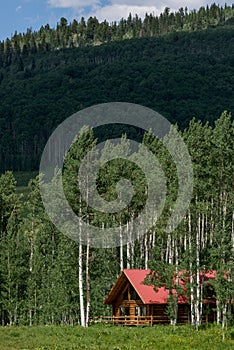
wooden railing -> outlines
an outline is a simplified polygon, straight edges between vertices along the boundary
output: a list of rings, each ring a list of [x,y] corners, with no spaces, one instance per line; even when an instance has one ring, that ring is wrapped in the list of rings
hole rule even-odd
[[[147,325],[148,326],[152,326],[155,320],[156,321],[153,316],[117,316],[119,317],[113,316],[102,316],[96,317],[90,317],[90,323],[111,323],[115,325],[130,326],[143,326]]]

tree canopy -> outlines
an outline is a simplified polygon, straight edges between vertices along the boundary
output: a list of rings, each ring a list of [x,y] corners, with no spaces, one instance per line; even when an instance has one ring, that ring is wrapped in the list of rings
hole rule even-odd
[[[39,41],[35,40],[35,49],[31,50],[26,42],[25,46],[19,45],[12,48],[15,39],[8,39],[0,45],[0,172],[7,170],[38,170],[40,155],[48,138],[55,127],[72,114],[84,108],[100,103],[119,101],[135,103],[150,107],[168,118],[173,124],[177,123],[182,129],[188,126],[190,120],[194,117],[204,123],[208,121],[212,124],[225,109],[233,113],[234,107],[233,83],[234,64],[233,23],[225,18],[223,24],[211,26],[204,30],[189,31],[185,30],[176,31],[162,35],[147,35],[126,40],[111,40],[101,45],[86,45],[68,48],[64,45],[49,50],[45,40],[44,49],[40,49]],[[70,28],[64,18],[54,31],[47,26],[36,34],[51,32],[57,34]],[[210,6],[209,13],[215,10],[222,13],[233,13],[229,6],[222,10],[218,7]],[[191,20],[200,13],[186,14],[181,10],[181,17]],[[88,25],[83,19],[80,24],[74,22],[72,27],[81,26],[85,30]],[[34,34],[30,31],[21,37],[32,40]],[[138,23],[132,16],[125,24]],[[150,23],[158,17],[147,16]],[[89,28],[93,22],[88,20]],[[105,139],[108,135],[99,135]],[[201,12],[207,14],[208,9]],[[125,21],[119,23],[120,28]],[[56,39],[52,36],[52,43]]]
[[[178,227],[172,232],[165,232],[167,221],[176,198],[178,187],[175,165],[166,152],[162,143],[156,141],[150,134],[146,134],[142,141],[156,156],[165,174],[167,181],[167,198],[161,218],[157,221],[157,215],[151,220],[156,222],[146,232],[139,232],[139,227],[132,223],[132,218],[144,208],[147,195],[147,182],[143,172],[129,162],[123,162],[120,158],[113,162],[107,162],[101,169],[96,185],[102,196],[107,200],[113,200],[117,194],[115,184],[124,176],[134,185],[134,195],[131,204],[119,213],[112,215],[98,212],[86,205],[86,198],[81,199],[79,187],[77,183],[77,173],[80,160],[95,143],[92,130],[76,141],[67,155],[63,178],[65,193],[73,209],[77,214],[81,213],[84,219],[100,229],[125,222],[129,228],[129,237],[134,234],[135,239],[120,246],[107,249],[82,247],[82,273],[87,283],[82,290],[84,301],[90,300],[90,316],[97,316],[111,312],[103,306],[103,301],[122,268],[148,268],[159,271],[163,270],[160,283],[169,280],[174,271],[187,270],[193,278],[188,283],[187,291],[193,293],[193,306],[197,309],[195,322],[200,323],[202,311],[200,300],[203,292],[196,280],[197,271],[217,270],[217,279],[213,286],[215,295],[220,303],[217,313],[217,321],[227,318],[226,301],[234,299],[233,284],[234,225],[233,168],[234,124],[229,113],[224,112],[212,127],[209,123],[204,125],[199,121],[192,120],[189,125],[181,134],[190,153],[194,168],[194,193],[188,211]],[[75,324],[80,322],[80,294],[78,278],[80,267],[78,263],[79,242],[71,240],[56,229],[46,215],[40,198],[39,183],[44,180],[40,176],[29,183],[29,194],[23,198],[15,193],[16,181],[10,171],[0,176],[0,297],[1,324]],[[105,152],[112,152],[116,146],[128,150],[128,142],[123,138],[121,143],[117,146],[107,141],[101,155],[105,159]],[[174,308],[170,314],[175,317]],[[60,200],[54,196],[51,200]],[[227,273],[229,278],[224,278]]]

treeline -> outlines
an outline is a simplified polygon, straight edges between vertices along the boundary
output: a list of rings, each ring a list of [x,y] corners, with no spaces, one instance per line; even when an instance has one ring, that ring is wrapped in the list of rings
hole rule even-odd
[[[170,155],[161,142],[153,138],[151,134],[146,134],[142,141],[156,156],[165,175],[167,186],[167,197],[161,218],[146,232],[139,232],[139,226],[134,225],[132,219],[139,214],[145,205],[147,197],[147,184],[146,177],[133,162],[129,163],[120,158],[101,167],[97,183],[98,190],[105,200],[112,201],[116,199],[116,185],[121,177],[128,178],[134,187],[134,195],[129,207],[114,215],[97,212],[80,198],[80,190],[77,186],[77,171],[84,156],[96,143],[92,130],[88,130],[74,144],[65,159],[63,179],[65,193],[74,212],[82,216],[85,221],[102,228],[125,224],[129,227],[126,244],[122,244],[120,231],[120,246],[106,249],[94,248],[80,239],[73,241],[58,231],[52,224],[45,213],[40,196],[39,183],[44,180],[40,177],[31,181],[29,185],[29,195],[23,198],[16,194],[16,182],[11,172],[7,172],[0,177],[0,310],[1,325],[74,324],[88,325],[88,317],[112,312],[101,304],[122,268],[149,268],[160,270],[165,279],[171,278],[172,271],[186,270],[190,272],[191,279],[188,289],[193,301],[193,323],[198,326],[205,311],[200,301],[204,297],[201,285],[196,278],[197,271],[215,269],[218,277],[214,289],[217,300],[217,322],[228,320],[228,307],[232,304],[234,296],[233,284],[234,268],[234,198],[233,194],[234,182],[234,164],[233,160],[234,142],[234,124],[229,113],[225,112],[215,123],[214,127],[192,120],[188,128],[181,133],[190,153],[194,169],[194,191],[192,200],[186,215],[178,227],[172,233],[166,233],[165,228],[177,197],[178,181],[175,165]],[[128,153],[129,147],[128,141],[124,137],[118,146],[107,142],[101,155],[105,160],[105,154],[122,151]],[[61,200],[56,193],[51,193],[50,200],[58,206]],[[81,237],[83,233],[82,223],[77,229],[77,238]],[[175,314],[172,309],[170,317],[175,318]],[[135,159],[139,156],[136,150]],[[131,241],[133,236],[138,239]],[[227,306],[227,300],[232,301]],[[96,152],[93,156],[95,161]]]
[[[233,26],[230,24],[192,33],[184,32],[173,33],[156,38],[146,38],[118,41],[96,46],[88,46],[80,48],[74,48],[16,56],[12,57],[12,62],[9,66],[0,68],[0,173],[9,170],[37,170],[43,148],[51,133],[61,122],[72,114],[84,108],[100,103],[120,101],[143,105],[156,110],[182,129],[187,127],[192,117],[199,119],[204,123],[208,121],[213,125],[216,118],[226,109],[234,114],[234,93],[233,89],[234,65]],[[113,135],[106,128],[106,135],[102,135],[104,139]]]
[[[72,23],[69,24],[66,18],[62,18],[55,28],[51,28],[48,24],[41,27],[39,31],[33,31],[29,28],[26,33],[16,33],[11,37],[0,43],[0,66],[8,67],[16,57],[24,57],[37,52],[55,50],[63,48],[79,47],[91,44],[97,45],[106,42],[133,38],[154,37],[170,33],[181,31],[186,31],[191,32],[199,30],[203,30],[213,26],[222,25],[233,19],[234,8],[230,6],[221,7],[215,3],[210,6],[202,7],[197,11],[196,10],[188,11],[187,7],[181,8],[175,13],[170,11],[170,8],[166,7],[163,12],[158,16],[146,13],[144,20],[130,13],[127,19],[122,19],[118,22],[108,23],[107,21],[99,22],[96,17],[90,17],[87,21],[82,17],[79,23],[75,18]]]

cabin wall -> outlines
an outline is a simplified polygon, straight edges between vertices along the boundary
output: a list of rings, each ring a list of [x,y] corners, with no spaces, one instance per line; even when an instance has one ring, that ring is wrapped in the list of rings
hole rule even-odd
[[[170,321],[166,313],[166,309],[167,305],[165,304],[153,304],[155,305],[150,305],[149,312],[150,313],[146,316],[153,316],[153,322],[154,324],[161,323],[169,323]]]
[[[149,306],[147,316],[149,316],[153,315],[153,323],[155,324],[159,323],[163,323],[167,324],[171,322],[167,314],[167,304],[155,304]],[[178,306],[178,310],[177,323],[189,323],[190,319],[190,309],[189,305],[183,304],[179,304]]]
[[[142,307],[146,307],[145,306],[142,302],[137,294],[130,284],[131,283],[127,283],[120,294],[117,299],[113,304],[112,313],[113,311],[113,316],[118,317],[125,316],[130,316],[133,320],[136,315],[136,308]]]
[[[144,304],[140,297],[136,291],[127,279],[124,279],[121,283],[114,295],[115,299],[112,303],[112,315],[119,319],[115,321],[115,324],[135,325],[139,325],[144,322],[146,323],[150,321],[150,324],[169,324],[170,320],[167,314],[167,304]],[[191,323],[190,304],[179,304],[178,307],[177,324]],[[214,322],[216,319],[215,307],[215,303],[205,303],[203,307],[203,313],[202,322]]]
[[[113,305],[113,316],[118,317],[128,316],[128,320],[129,319],[135,322],[136,320],[136,316],[149,316],[147,317],[153,316],[153,324],[169,324],[170,320],[166,313],[167,309],[167,304],[161,304],[147,305],[143,304],[141,300],[120,300]],[[183,324],[190,323],[191,321],[190,309],[190,305],[186,304],[179,304],[178,307],[177,324]],[[205,323],[211,322],[215,322],[216,320],[215,304],[209,305],[204,305],[203,310],[202,322]],[[144,313],[142,314],[143,309]]]
[[[141,307],[145,307],[140,300],[122,300],[113,304],[113,316],[118,317],[123,315],[135,317],[136,313],[136,308]]]
[[[191,319],[190,314],[190,305],[184,304],[179,304],[178,307],[177,319],[177,323],[182,324],[186,323],[190,323]]]
[[[144,308],[144,316],[153,316],[153,324],[163,323],[165,324],[169,324],[170,320],[166,313],[167,308],[167,304],[163,304],[145,305],[141,301],[131,300],[123,300],[113,304],[113,316],[118,317],[125,316],[123,315],[129,316],[132,320],[136,316],[140,316],[139,312],[140,310],[140,314]],[[184,304],[179,304],[178,307],[177,324],[183,324],[190,323],[191,321],[190,309],[190,305]],[[211,322],[215,322],[216,320],[215,303],[214,305],[204,305],[203,310],[202,322],[205,323]]]

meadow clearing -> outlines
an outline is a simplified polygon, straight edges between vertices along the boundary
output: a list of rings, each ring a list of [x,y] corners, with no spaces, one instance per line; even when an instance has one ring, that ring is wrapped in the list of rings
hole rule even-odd
[[[149,350],[181,350],[188,349],[211,350],[234,349],[234,328],[230,328],[227,332],[225,341],[223,343],[221,328],[216,326],[210,325],[197,331],[193,328],[189,326],[178,326],[174,329],[170,326],[159,325],[152,327],[120,327],[108,325],[93,325],[88,328],[83,328],[79,326],[43,326],[21,327],[0,327],[0,350],[76,350],[80,349],[95,350],[136,350],[140,349]]]

